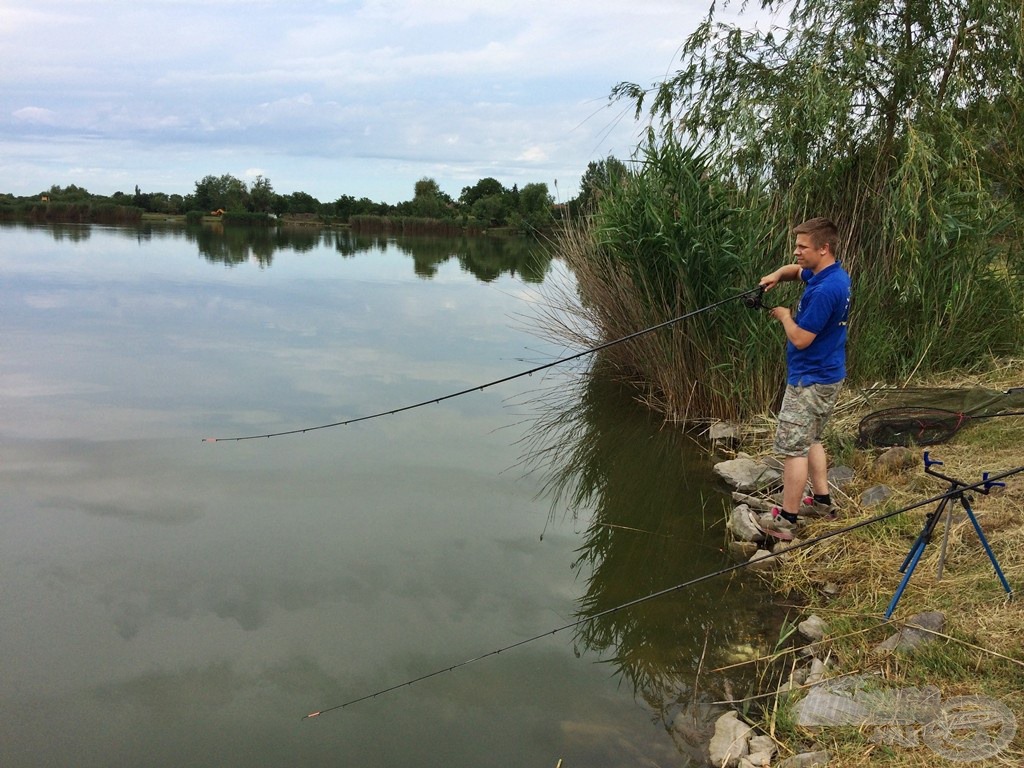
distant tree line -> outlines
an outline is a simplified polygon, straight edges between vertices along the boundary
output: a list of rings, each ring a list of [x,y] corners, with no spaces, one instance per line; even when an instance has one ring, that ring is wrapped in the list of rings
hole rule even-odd
[[[144,210],[127,202],[119,202],[110,197],[91,194],[85,189],[72,184],[65,188],[54,186],[47,191],[30,197],[19,197],[9,194],[0,194],[0,220],[15,220],[35,222],[83,223],[97,223],[115,225],[130,224],[141,220]]]
[[[588,164],[578,197],[558,206],[545,183],[534,183],[508,188],[491,176],[463,188],[456,199],[441,189],[436,179],[425,177],[415,183],[411,200],[393,204],[343,194],[332,202],[323,202],[303,191],[281,194],[275,191],[269,178],[259,175],[250,184],[230,174],[208,175],[195,182],[193,193],[184,195],[142,191],[137,184],[131,194],[119,191],[109,196],[97,195],[73,184],[63,187],[58,185],[31,197],[0,195],[0,217],[40,220],[84,221],[95,220],[100,211],[113,223],[138,219],[143,214],[182,215],[192,213],[193,218],[221,211],[242,222],[265,216],[311,216],[344,224],[356,217],[363,221],[373,216],[387,221],[442,221],[453,227],[482,229],[507,228],[522,231],[544,230],[561,218],[587,212],[611,182],[625,175],[626,165],[612,157]]]

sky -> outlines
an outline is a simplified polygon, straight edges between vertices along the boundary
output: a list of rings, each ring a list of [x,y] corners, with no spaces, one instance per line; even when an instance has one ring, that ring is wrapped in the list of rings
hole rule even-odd
[[[188,194],[204,176],[230,174],[249,183],[262,174],[280,195],[302,190],[328,203],[343,195],[394,203],[412,199],[415,181],[428,176],[453,197],[486,176],[510,186],[543,181],[558,202],[574,198],[588,163],[612,156],[628,161],[645,129],[627,103],[609,103],[611,87],[623,80],[649,86],[675,71],[682,43],[707,12],[709,0],[248,0],[0,0],[0,192],[29,195],[72,183],[99,195],[134,191]]]

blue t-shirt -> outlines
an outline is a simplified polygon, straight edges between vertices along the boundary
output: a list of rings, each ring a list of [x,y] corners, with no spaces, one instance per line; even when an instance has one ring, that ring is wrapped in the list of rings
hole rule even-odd
[[[845,353],[851,286],[850,277],[837,261],[815,275],[810,269],[801,270],[800,279],[806,283],[794,320],[803,329],[817,336],[804,350],[797,349],[791,342],[787,343],[787,382],[791,385],[832,384],[840,381],[846,377]]]

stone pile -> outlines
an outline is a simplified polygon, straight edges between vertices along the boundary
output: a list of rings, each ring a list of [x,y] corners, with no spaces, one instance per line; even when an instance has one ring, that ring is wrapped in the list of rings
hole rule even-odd
[[[933,687],[885,689],[869,675],[828,677],[829,661],[825,651],[829,627],[818,615],[811,615],[797,625],[797,632],[807,642],[797,652],[807,663],[794,670],[789,680],[778,688],[780,696],[798,691],[802,697],[794,706],[795,724],[810,730],[836,726],[875,727],[869,734],[869,739],[877,743],[919,746],[919,726],[928,720],[927,713],[934,711],[939,701],[939,691]],[[828,751],[808,751],[778,759],[778,748],[773,739],[741,720],[736,711],[728,711],[715,721],[713,734],[708,748],[710,765],[722,768],[811,768],[828,765],[831,756]],[[892,636],[875,647],[874,654],[889,653],[895,650],[911,651],[936,638],[944,625],[944,616],[936,611],[912,616]]]
[[[781,464],[773,459],[759,459],[740,453],[733,459],[716,464],[713,471],[732,488],[731,497],[734,505],[726,521],[730,533],[729,552],[735,559],[750,562],[752,570],[766,570],[779,565],[781,551],[800,543],[798,538],[785,542],[766,535],[753,520],[781,503]],[[811,615],[797,625],[797,631],[806,642],[796,652],[801,661],[778,690],[779,694],[799,694],[803,699],[795,704],[796,724],[809,728],[823,725],[822,712],[831,708],[839,711],[863,705],[858,701],[851,701],[839,675],[829,680],[828,627],[820,617]],[[831,756],[827,751],[804,752],[779,759],[775,742],[741,720],[734,710],[717,718],[709,749],[710,764],[722,768],[812,768],[828,765]],[[944,617],[936,612],[913,617],[895,634],[874,649],[875,653],[910,650],[932,640],[941,629]],[[893,449],[877,458],[876,463],[892,472],[910,468],[911,458],[906,451]],[[879,504],[892,494],[890,487],[880,485],[866,490],[859,500],[862,508]],[[833,490],[847,486],[855,477],[848,466],[829,469],[829,483]],[[828,594],[838,594],[838,584],[824,584],[821,589]]]
[[[735,711],[730,711],[717,719],[713,736],[709,746],[709,759],[711,765],[723,768],[811,768],[828,765],[831,755],[826,751],[812,751],[795,754],[779,759],[777,746],[771,737],[759,734],[754,728],[741,720]],[[829,628],[819,616],[812,615],[797,625],[797,630],[807,642],[798,652],[806,661],[790,675],[790,679],[777,689],[780,695],[822,684],[825,680],[828,667],[828,658],[819,658]]]
[[[741,452],[731,459],[715,463],[713,470],[732,490],[731,494],[734,505],[726,523],[732,535],[727,547],[733,559],[749,561],[753,570],[768,570],[778,565],[780,552],[799,543],[797,537],[790,541],[777,540],[765,534],[752,519],[771,511],[772,507],[781,505],[782,463],[774,457],[756,458]],[[877,456],[874,463],[876,470],[890,473],[908,470],[918,462],[916,454],[904,447],[893,447]],[[892,489],[886,485],[876,485],[863,491],[858,499],[860,508],[867,509],[880,505],[893,494]],[[854,471],[848,467],[838,466],[828,471],[829,485],[833,491],[842,489],[854,481]],[[836,589],[835,585],[823,585],[826,592]]]
[[[734,710],[723,715],[716,721],[714,735],[711,740],[709,751],[710,764],[719,768],[813,768],[827,766],[831,754],[826,751],[807,752],[790,756],[774,762],[777,755],[776,744],[770,736],[757,734],[754,728],[743,722]]]
[[[799,538],[782,542],[764,534],[753,518],[771,511],[772,507],[781,505],[781,462],[774,458],[755,458],[739,452],[735,458],[717,463],[713,467],[714,473],[733,489],[731,494],[734,506],[727,519],[727,526],[732,536],[727,548],[734,559],[748,561],[754,570],[767,570],[778,566],[780,552],[799,543]],[[841,466],[829,469],[829,484],[834,489],[839,489],[849,484],[854,478],[854,472],[848,467]]]

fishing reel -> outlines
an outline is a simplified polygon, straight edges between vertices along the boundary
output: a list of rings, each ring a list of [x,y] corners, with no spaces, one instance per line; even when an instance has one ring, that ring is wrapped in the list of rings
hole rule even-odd
[[[760,285],[755,288],[741,295],[741,300],[746,307],[750,309],[757,310],[768,309],[763,303],[763,297],[766,289],[765,286]]]

